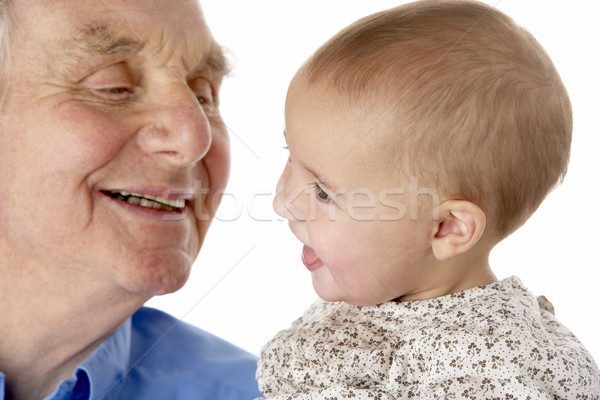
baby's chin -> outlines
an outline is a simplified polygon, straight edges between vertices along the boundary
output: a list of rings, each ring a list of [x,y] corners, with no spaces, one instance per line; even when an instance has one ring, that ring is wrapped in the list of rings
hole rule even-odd
[[[313,288],[321,300],[328,302],[343,302],[355,306],[373,306],[394,300],[395,298],[389,298],[383,295],[375,298],[371,296],[364,295],[360,297],[360,293],[350,293],[343,291],[334,283],[333,286],[324,284],[322,276],[316,276],[317,274],[313,271],[312,278]]]

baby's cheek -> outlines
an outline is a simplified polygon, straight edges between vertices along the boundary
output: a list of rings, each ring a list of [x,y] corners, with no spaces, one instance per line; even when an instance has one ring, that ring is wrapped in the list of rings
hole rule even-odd
[[[348,250],[346,243],[345,235],[336,228],[336,222],[322,221],[314,221],[308,223],[308,232],[311,246],[315,251],[318,257],[325,263],[337,263],[343,259]]]
[[[331,241],[329,245],[321,246],[315,250],[321,260],[328,268],[336,281],[348,279],[356,279],[357,272],[357,264],[361,263],[362,256],[356,251],[352,244],[338,238],[339,240]]]

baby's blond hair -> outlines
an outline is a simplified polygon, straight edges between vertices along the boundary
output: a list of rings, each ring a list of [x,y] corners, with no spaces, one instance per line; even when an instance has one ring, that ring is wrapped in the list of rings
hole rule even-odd
[[[384,108],[393,113],[396,122],[393,146],[397,151],[396,156],[422,184],[434,185],[445,197],[472,201],[486,212],[488,224],[500,238],[507,236],[529,218],[546,196],[565,175],[569,158],[572,128],[572,112],[568,95],[554,66],[545,51],[529,33],[505,15],[487,5],[472,1],[419,1],[371,15],[348,26],[319,48],[302,68],[310,84],[325,84],[358,101],[372,99],[387,104]]]

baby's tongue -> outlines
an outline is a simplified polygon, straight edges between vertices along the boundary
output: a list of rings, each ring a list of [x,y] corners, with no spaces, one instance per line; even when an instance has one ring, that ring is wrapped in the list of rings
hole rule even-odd
[[[313,249],[305,245],[303,248],[302,255],[302,260],[305,266],[309,269],[311,269],[311,267],[317,267],[321,262],[321,261],[318,257]]]

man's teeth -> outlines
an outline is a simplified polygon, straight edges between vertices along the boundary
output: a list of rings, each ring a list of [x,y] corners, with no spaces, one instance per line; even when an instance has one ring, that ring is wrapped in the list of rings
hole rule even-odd
[[[126,191],[115,191],[109,193],[113,197],[125,201],[131,204],[149,208],[165,210],[166,211],[174,211],[185,207],[185,199],[169,199],[159,196],[144,194],[131,193]]]

